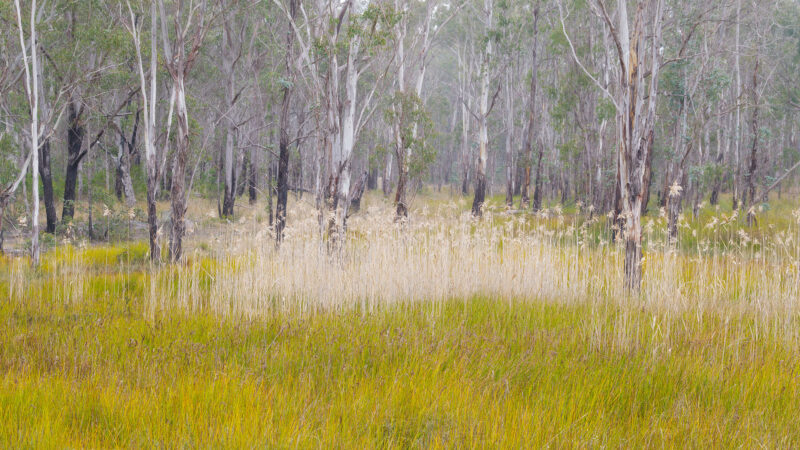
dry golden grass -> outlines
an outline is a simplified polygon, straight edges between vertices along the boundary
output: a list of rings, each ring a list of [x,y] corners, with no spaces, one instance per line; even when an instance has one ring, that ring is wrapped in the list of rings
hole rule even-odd
[[[760,228],[748,228],[728,212],[705,209],[698,219],[683,218],[680,245],[668,246],[663,216],[647,218],[643,289],[633,297],[622,289],[622,249],[612,241],[607,221],[555,207],[533,216],[508,214],[490,207],[481,222],[470,217],[464,200],[437,199],[423,204],[407,223],[395,224],[390,206],[372,200],[373,205],[350,219],[347,245],[332,255],[319,237],[314,211],[302,202],[291,207],[286,241],[278,251],[261,209],[247,209],[231,223],[220,222],[206,204],[194,204],[191,217],[197,225],[186,260],[180,265],[150,266],[145,243],[96,247],[64,242],[44,256],[42,267],[33,272],[23,258],[0,258],[0,379],[0,446],[103,447],[169,446],[347,448],[589,446],[796,446],[800,441],[796,425],[800,402],[796,371],[800,364],[798,260],[800,226],[790,209],[764,213]]]

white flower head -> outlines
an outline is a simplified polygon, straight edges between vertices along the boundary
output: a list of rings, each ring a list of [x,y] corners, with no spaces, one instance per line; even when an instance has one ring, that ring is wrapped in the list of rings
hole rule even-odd
[[[683,189],[680,185],[679,186],[676,180],[670,187],[669,190],[669,197],[672,198],[680,196],[681,193]]]

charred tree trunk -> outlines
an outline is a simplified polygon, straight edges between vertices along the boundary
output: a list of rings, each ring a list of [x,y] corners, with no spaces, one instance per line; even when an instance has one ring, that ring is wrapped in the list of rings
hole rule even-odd
[[[249,204],[252,205],[256,203],[257,199],[257,168],[255,154],[251,148],[250,157],[250,169],[248,173],[247,183],[249,200]]]
[[[536,168],[536,176],[534,185],[534,189],[531,207],[533,211],[539,211],[542,206],[542,164],[543,152],[544,148],[540,147],[537,159]]]
[[[407,196],[408,168],[404,153],[402,149],[398,149],[398,165],[400,169],[398,172],[398,181],[396,194],[395,198],[396,210],[395,220],[400,220],[408,217]]]
[[[67,223],[71,222],[74,216],[74,205],[76,198],[76,191],[79,165],[81,161],[87,152],[83,148],[83,139],[85,132],[81,119],[82,112],[74,102],[70,102],[68,109],[68,116],[67,145],[68,155],[66,167],[66,172],[62,218],[63,223]]]
[[[51,159],[50,140],[46,139],[39,148],[39,165],[38,170],[41,177],[43,189],[43,198],[45,206],[46,216],[46,233],[55,233],[56,227],[58,221],[57,214],[54,202],[54,197],[51,167]]]
[[[282,241],[286,220],[288,195],[289,159],[289,143],[290,110],[292,94],[292,82],[284,84],[280,119],[277,187],[276,224],[276,240],[278,244]],[[286,46],[285,69],[288,78],[292,79],[292,50],[294,42],[294,33],[290,28],[286,33]],[[289,7],[290,20],[294,21],[296,14],[298,0],[290,0]]]

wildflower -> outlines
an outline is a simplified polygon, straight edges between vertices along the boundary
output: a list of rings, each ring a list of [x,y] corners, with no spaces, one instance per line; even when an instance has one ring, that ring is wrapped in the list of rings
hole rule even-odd
[[[739,235],[743,243],[746,244],[749,242],[750,242],[751,238],[749,236],[743,229],[739,229],[738,232]]]
[[[670,186],[669,191],[669,197],[671,198],[680,196],[681,193],[683,189],[679,184],[678,186],[677,180]]]
[[[103,204],[103,217],[109,217],[111,214],[111,212],[107,205]]]
[[[136,215],[136,213],[134,209],[132,208],[130,208],[128,212],[128,216],[130,220],[131,220],[135,219]]]

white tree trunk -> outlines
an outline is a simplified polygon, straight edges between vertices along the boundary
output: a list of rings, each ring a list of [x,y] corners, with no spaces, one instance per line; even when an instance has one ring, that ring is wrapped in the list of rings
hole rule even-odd
[[[31,111],[30,137],[31,143],[31,165],[33,202],[31,240],[31,262],[34,267],[39,265],[40,257],[39,234],[39,183],[38,164],[39,130],[38,115],[39,95],[37,83],[34,81],[39,77],[38,57],[37,52],[38,44],[36,34],[36,0],[32,0],[30,15],[30,42],[31,54],[28,58],[27,48],[23,34],[22,13],[19,0],[15,0],[15,4],[21,49],[23,54],[23,60],[25,72],[25,82],[26,92]]]

